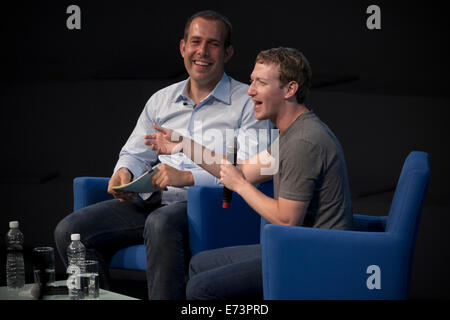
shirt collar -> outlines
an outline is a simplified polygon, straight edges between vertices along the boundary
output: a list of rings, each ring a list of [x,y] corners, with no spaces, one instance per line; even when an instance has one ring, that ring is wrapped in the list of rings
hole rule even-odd
[[[213,90],[204,100],[208,99],[211,96],[220,101],[226,104],[231,105],[231,79],[225,72],[221,79]],[[175,103],[181,100],[185,101],[190,99],[188,95],[189,78],[185,81],[184,86],[180,87],[179,93],[175,95]]]

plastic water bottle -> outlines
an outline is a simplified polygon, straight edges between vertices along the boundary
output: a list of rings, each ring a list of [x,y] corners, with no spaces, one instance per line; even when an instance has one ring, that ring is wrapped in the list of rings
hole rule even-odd
[[[6,265],[7,279],[7,283],[8,291],[15,291],[19,290],[24,287],[25,283],[25,273],[23,253],[24,235],[19,229],[19,221],[12,221],[8,223],[10,228],[6,236],[7,250],[7,260]]]
[[[80,240],[80,234],[71,234],[71,239],[72,241],[68,247],[67,251],[68,261],[68,265],[75,265],[79,266],[81,263],[85,261],[86,251],[85,247],[81,241]]]
[[[76,288],[80,285],[76,281],[76,275],[84,272],[83,268],[83,264],[85,260],[86,254],[86,250],[84,244],[80,240],[80,234],[71,234],[71,238],[72,242],[70,244],[67,249],[68,262],[68,266],[67,273],[69,273],[69,283],[72,278],[75,282],[73,287],[69,287],[69,295],[71,299],[78,299],[79,293],[79,288]]]

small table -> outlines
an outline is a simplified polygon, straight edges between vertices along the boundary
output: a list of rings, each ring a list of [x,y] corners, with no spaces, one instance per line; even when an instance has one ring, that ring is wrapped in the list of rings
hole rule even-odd
[[[0,288],[0,300],[35,300],[31,293],[31,289],[34,284],[26,284],[22,290],[13,293],[9,292],[6,286]],[[98,300],[140,300],[135,298],[120,294],[109,291],[108,290],[100,289],[99,296]],[[68,295],[47,295],[43,297],[43,300],[70,300]],[[61,286],[66,284],[66,280],[55,281],[55,285]]]

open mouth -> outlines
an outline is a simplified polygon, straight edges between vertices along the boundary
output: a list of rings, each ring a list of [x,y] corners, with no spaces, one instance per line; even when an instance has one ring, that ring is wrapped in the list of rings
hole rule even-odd
[[[262,106],[262,101],[257,101],[259,100],[252,99],[254,103],[254,108],[255,110],[259,108],[260,106],[261,104]]]

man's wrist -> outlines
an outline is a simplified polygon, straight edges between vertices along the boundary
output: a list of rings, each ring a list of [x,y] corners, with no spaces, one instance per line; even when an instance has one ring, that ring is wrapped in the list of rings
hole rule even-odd
[[[253,185],[244,178],[242,182],[238,184],[238,185],[235,190],[235,192],[242,196],[242,195],[245,191],[249,189],[250,185],[251,186]]]
[[[182,171],[184,176],[184,185],[187,186],[193,186],[195,183],[194,177],[191,171]]]
[[[130,175],[131,176],[130,181],[132,181],[134,177],[133,172],[132,174],[131,170],[126,167],[122,167],[117,171],[122,171],[126,170]]]
[[[176,145],[172,151],[172,154],[179,153],[183,153],[183,143],[182,141],[180,142]]]

